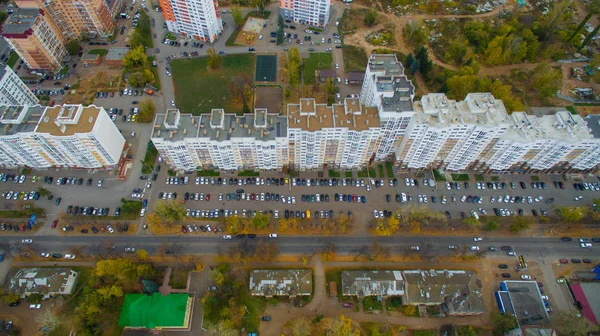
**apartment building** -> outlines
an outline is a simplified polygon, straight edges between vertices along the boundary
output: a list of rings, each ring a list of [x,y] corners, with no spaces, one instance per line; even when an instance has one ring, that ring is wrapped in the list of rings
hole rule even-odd
[[[471,93],[461,102],[450,100],[443,94],[430,94],[423,96],[421,100],[414,105],[415,112],[406,131],[406,135],[401,144],[396,150],[397,164],[402,168],[442,168],[454,171],[465,170],[480,157],[480,154],[508,130],[509,124],[508,114],[501,100],[496,99],[489,93]]]
[[[163,13],[168,30],[175,33],[181,34],[190,38],[212,43],[220,36],[223,30],[223,25],[218,8],[218,0],[160,0],[159,2]]]
[[[115,168],[124,151],[125,140],[102,106],[65,105],[52,107],[34,106],[5,106],[0,108],[0,123],[2,127],[0,131],[0,166],[7,168],[27,166],[36,169],[44,169],[54,167],[97,169]]]
[[[83,34],[92,37],[106,37],[113,33],[116,25],[116,16],[118,11],[122,8],[123,4],[122,0],[107,1],[105,0],[83,0],[79,1],[71,0],[19,0],[15,2],[21,8],[38,8],[44,10],[63,34],[66,40],[75,39],[79,39]]]
[[[5,105],[36,105],[39,100],[9,66],[5,65],[0,68],[0,106]]]
[[[299,170],[323,169],[325,166],[337,169],[354,169],[364,166],[373,158],[373,154],[381,141],[381,130],[376,108],[364,108],[357,99],[346,98],[343,104],[336,104],[329,106],[322,104],[317,104],[314,98],[301,98],[299,104],[289,104],[287,108],[289,143],[289,166]]]
[[[267,170],[281,170],[287,163],[287,130],[286,119],[275,114],[267,113],[267,109],[257,109],[252,113],[238,116],[234,113],[226,113],[221,109],[213,109],[210,114],[204,114],[200,116],[193,116],[189,114],[181,114],[179,110],[172,109],[163,114],[159,114],[155,117],[153,132],[151,138],[159,153],[169,166],[177,170],[186,171],[192,171],[199,169],[242,170],[246,169]]]
[[[280,0],[280,15],[287,21],[318,27],[325,27],[329,21],[332,9],[333,0]]]
[[[62,61],[68,56],[64,43],[65,39],[61,29],[55,25],[50,16],[43,10],[35,8],[19,8],[12,14],[8,18],[2,27],[1,35],[5,38],[11,47],[20,57],[26,64],[30,68],[34,70],[50,71],[60,69],[62,65]]]
[[[390,159],[401,142],[414,113],[413,102],[415,89],[412,83],[404,74],[403,65],[397,59],[395,54],[372,54],[368,62],[360,95],[360,102],[369,107],[376,107],[378,111],[382,133],[382,139],[376,151],[376,160]]]

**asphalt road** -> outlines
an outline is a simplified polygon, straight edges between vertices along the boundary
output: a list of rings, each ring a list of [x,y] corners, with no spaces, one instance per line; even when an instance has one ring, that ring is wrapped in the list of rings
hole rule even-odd
[[[455,245],[468,250],[468,246],[479,245],[482,251],[487,251],[491,245],[497,248],[497,252],[489,252],[489,256],[516,258],[507,256],[505,252],[500,250],[501,246],[511,246],[518,255],[522,254],[531,257],[543,256],[592,258],[598,259],[600,255],[597,248],[581,248],[576,238],[571,242],[563,242],[558,238],[512,237],[490,238],[483,237],[483,242],[474,242],[472,237],[440,237],[418,236],[376,237],[365,236],[361,237],[349,236],[281,236],[275,239],[280,247],[280,252],[284,254],[310,254],[330,243],[335,245],[337,254],[353,254],[358,252],[361,247],[368,246],[376,240],[383,246],[390,248],[394,253],[408,253],[411,246],[420,246],[421,250],[417,253],[434,256],[455,253],[448,249],[448,245]],[[197,236],[101,236],[90,235],[86,236],[33,236],[33,243],[28,246],[38,252],[65,253],[73,246],[86,246],[85,251],[92,254],[99,245],[109,242],[116,246],[115,252],[124,253],[124,247],[133,247],[146,250],[151,254],[157,254],[165,247],[175,249],[177,254],[213,254],[217,252],[219,247],[224,248],[241,241],[246,240],[250,243],[262,238],[269,239],[260,236],[255,239],[246,238],[229,240],[224,240],[221,235]],[[9,236],[2,240],[16,247],[23,246],[20,240],[32,236]]]

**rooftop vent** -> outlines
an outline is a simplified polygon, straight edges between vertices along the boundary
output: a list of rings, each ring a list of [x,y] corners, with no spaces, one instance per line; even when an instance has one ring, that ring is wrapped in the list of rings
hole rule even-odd
[[[89,123],[91,123],[95,120],[94,119],[91,115],[88,120]]]

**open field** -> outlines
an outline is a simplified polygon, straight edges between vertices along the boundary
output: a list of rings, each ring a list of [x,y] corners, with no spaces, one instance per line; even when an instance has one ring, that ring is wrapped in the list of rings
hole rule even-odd
[[[347,72],[354,71],[364,71],[366,67],[368,61],[368,57],[364,49],[355,46],[349,45],[344,45],[342,51],[343,49],[343,54],[345,69]]]
[[[258,86],[255,90],[255,101],[254,108],[266,108],[269,113],[282,113],[282,91],[280,87],[272,86]]]
[[[242,108],[242,104],[233,102],[228,88],[231,79],[241,74],[252,74],[254,71],[255,55],[251,54],[241,54],[237,55],[226,55],[220,57],[220,65],[218,69],[212,70],[208,69],[206,63],[207,58],[185,59],[178,59],[171,62],[172,71],[175,95],[175,99],[178,107],[183,112],[198,115],[202,113],[208,113],[213,108],[224,108],[226,112],[241,112]]]
[[[310,53],[310,57],[304,60],[304,64],[303,79],[305,84],[314,84],[316,75],[314,71],[319,70],[332,69],[332,53]]]

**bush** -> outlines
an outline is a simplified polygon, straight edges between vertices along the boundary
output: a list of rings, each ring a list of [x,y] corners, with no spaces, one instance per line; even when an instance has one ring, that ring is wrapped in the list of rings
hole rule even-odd
[[[403,305],[400,310],[402,314],[406,316],[413,317],[418,316],[418,312],[416,308],[416,306],[410,305]]]

